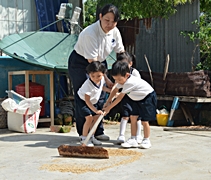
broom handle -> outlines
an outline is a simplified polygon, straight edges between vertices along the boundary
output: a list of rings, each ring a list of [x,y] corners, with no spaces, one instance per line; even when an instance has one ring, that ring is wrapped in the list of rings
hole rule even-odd
[[[86,145],[87,145],[88,142],[92,135],[95,131],[97,128],[97,127],[104,116],[104,113],[100,115],[95,123],[92,128],[89,132],[86,138],[87,139],[85,139],[83,144]]]

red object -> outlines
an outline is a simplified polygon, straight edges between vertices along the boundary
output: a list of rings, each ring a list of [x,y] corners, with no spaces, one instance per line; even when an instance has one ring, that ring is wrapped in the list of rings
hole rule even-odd
[[[29,82],[29,97],[39,97],[39,96],[43,97],[43,99],[40,105],[41,105],[41,109],[40,116],[45,116],[45,100],[44,96],[45,98],[44,86],[34,82]],[[25,94],[25,83],[21,84],[20,84],[16,86],[15,87],[17,93],[25,97],[26,97]]]

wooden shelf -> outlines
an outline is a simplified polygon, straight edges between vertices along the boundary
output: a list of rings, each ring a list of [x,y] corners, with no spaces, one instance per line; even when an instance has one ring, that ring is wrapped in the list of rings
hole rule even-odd
[[[187,96],[178,96],[162,95],[157,95],[157,99],[160,100],[173,101],[174,97],[178,97],[180,102],[186,102],[201,103],[211,103],[211,97],[203,97]]]
[[[55,125],[54,124],[54,80],[53,71],[49,71],[31,70],[25,70],[23,71],[12,71],[8,72],[8,90],[12,90],[12,76],[15,75],[24,75],[25,77],[25,94],[26,98],[29,98],[29,75],[32,75],[32,82],[35,82],[36,78],[35,75],[49,75],[50,77],[50,117],[48,118],[42,118],[38,121],[41,122],[51,122],[51,126]]]

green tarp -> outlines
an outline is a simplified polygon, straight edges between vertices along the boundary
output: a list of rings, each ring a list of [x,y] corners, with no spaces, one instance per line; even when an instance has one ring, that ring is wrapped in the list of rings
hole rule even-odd
[[[28,63],[43,67],[49,69],[67,70],[68,66],[68,58],[73,49],[78,37],[77,35],[71,35],[67,33],[51,32],[46,32],[40,31],[38,32],[26,32],[19,34],[13,34],[4,38],[0,42],[0,47],[3,52],[8,55],[12,57]]]
[[[68,67],[68,60],[69,56],[73,50],[73,49],[79,35],[64,33],[57,32],[41,31],[35,32],[26,32],[18,34],[14,34],[7,36],[0,41],[0,49],[6,54],[14,58],[43,68],[50,69],[55,69],[59,71],[67,71]],[[110,69],[112,65],[115,60],[115,54],[113,51],[107,59],[106,58],[108,65],[108,69]]]

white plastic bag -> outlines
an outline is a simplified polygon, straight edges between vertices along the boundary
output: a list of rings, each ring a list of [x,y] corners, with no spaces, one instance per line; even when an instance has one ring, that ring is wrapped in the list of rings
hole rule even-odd
[[[33,114],[35,112],[39,109],[40,109],[40,103],[41,103],[43,98],[41,97],[34,97],[30,98],[27,98],[19,102],[21,103],[17,104],[16,101],[10,98],[5,99],[2,103],[3,104],[1,104],[5,111],[13,112],[15,113],[27,115]]]

